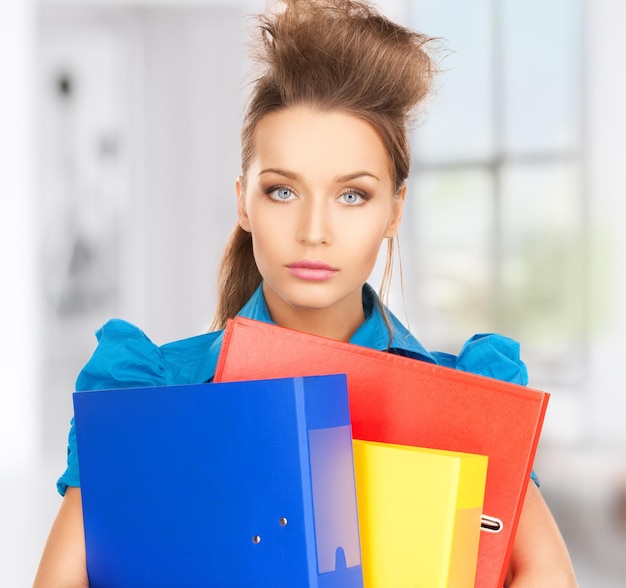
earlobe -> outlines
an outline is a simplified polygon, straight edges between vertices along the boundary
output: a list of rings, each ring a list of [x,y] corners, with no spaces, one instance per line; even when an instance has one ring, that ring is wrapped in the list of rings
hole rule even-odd
[[[236,179],[235,185],[237,201],[237,206],[238,222],[241,228],[246,232],[250,232],[250,228],[249,221],[246,208],[245,197],[245,193],[243,187],[243,181],[242,176],[238,176]]]
[[[397,234],[402,220],[403,210],[406,194],[406,185],[403,185],[399,193],[394,197],[393,206],[393,214],[385,233],[385,238],[394,238]]]

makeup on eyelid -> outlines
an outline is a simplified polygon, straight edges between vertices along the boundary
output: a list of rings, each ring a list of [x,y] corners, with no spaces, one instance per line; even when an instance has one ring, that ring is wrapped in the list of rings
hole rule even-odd
[[[343,204],[350,206],[359,206],[370,200],[372,197],[371,191],[349,186],[341,189],[335,196],[336,201],[343,198]],[[290,202],[295,198],[299,198],[299,192],[286,185],[280,184],[276,184],[262,190],[262,192],[268,196],[273,200],[279,202]],[[351,202],[345,200],[345,196],[356,196],[355,201]]]

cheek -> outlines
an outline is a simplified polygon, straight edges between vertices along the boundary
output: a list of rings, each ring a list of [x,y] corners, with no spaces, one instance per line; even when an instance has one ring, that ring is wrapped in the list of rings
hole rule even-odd
[[[248,204],[248,219],[250,230],[254,239],[264,239],[266,234],[271,234],[275,229],[275,220],[272,215],[268,214],[264,207],[258,205],[258,203]]]
[[[385,238],[389,221],[387,217],[386,211],[380,213],[364,219],[359,219],[354,222],[344,223],[342,232],[345,238],[356,247],[360,248],[364,252],[371,254],[377,252]]]
[[[385,226],[377,223],[371,223],[359,226],[355,225],[346,230],[343,236],[343,241],[346,249],[351,252],[350,256],[355,262],[359,259],[359,263],[355,267],[355,269],[366,276],[370,274],[376,263],[379,255],[380,249],[384,239]]]
[[[272,256],[273,253],[284,249],[284,239],[287,232],[284,225],[279,222],[271,215],[255,215],[253,212],[249,217],[249,222],[253,245],[254,252],[257,263],[265,261],[259,257]]]

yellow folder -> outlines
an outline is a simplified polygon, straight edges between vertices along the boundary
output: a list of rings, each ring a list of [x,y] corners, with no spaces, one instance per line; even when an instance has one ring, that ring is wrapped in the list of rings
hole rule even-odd
[[[364,588],[473,588],[475,579],[481,518],[487,469],[487,456],[357,440],[353,440],[354,460],[363,572]]]

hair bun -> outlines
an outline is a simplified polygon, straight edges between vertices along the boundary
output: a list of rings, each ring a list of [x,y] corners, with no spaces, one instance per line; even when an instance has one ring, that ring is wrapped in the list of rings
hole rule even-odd
[[[259,16],[259,36],[252,45],[252,56],[263,72],[256,82],[273,85],[281,94],[285,104],[309,102],[321,108],[340,108],[347,111],[374,111],[407,117],[427,94],[431,86],[434,70],[433,62],[425,47],[431,38],[399,25],[382,16],[370,3],[351,0],[283,0],[284,9]]]

